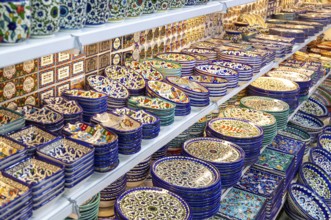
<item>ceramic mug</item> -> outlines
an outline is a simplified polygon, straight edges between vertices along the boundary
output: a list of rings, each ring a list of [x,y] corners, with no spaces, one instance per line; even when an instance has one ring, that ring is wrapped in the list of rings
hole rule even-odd
[[[128,0],[129,5],[128,10],[128,14],[127,14],[129,18],[132,17],[130,18],[134,17],[138,17],[142,15],[144,8],[145,0]]]
[[[60,5],[58,0],[30,0],[31,3],[32,17],[31,36],[36,38],[51,37],[57,32],[59,31],[59,27],[60,15],[59,13]]]
[[[86,14],[87,0],[60,0],[60,27],[62,30],[69,29],[80,29],[84,27],[86,22]]]
[[[28,1],[17,0],[15,1],[3,0],[5,1],[0,1],[0,44],[7,45],[19,43],[24,41],[30,37],[31,27],[31,9]]]
[[[145,14],[151,14],[155,12],[156,12],[157,2],[157,0],[145,0],[145,4],[143,12]]]
[[[157,10],[160,11],[165,11],[169,9],[171,4],[172,3],[168,0],[157,0]]]
[[[88,0],[87,7],[87,18],[86,25],[90,26],[91,27],[92,26],[105,24],[108,20],[109,12],[109,0]]]
[[[128,0],[109,0],[109,17],[108,21],[119,21],[124,20],[127,16],[128,8],[128,4],[129,4]]]

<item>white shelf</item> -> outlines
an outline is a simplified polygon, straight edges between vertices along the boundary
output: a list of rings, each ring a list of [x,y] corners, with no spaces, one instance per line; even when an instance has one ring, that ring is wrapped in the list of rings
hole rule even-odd
[[[221,0],[218,2],[225,4],[227,9],[233,7],[247,4],[256,2],[256,0],[237,0],[235,1],[231,0],[225,1],[227,0],[223,1]]]

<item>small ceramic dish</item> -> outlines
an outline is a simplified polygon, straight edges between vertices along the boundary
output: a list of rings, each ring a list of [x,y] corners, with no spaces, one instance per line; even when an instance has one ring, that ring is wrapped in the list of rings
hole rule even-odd
[[[94,101],[98,100],[103,97],[106,98],[106,95],[102,93],[93,91],[88,91],[76,89],[71,89],[73,90],[67,90],[63,91],[62,95],[66,97],[69,97],[74,100],[78,98],[87,101]]]
[[[0,136],[0,167],[1,169],[12,164],[16,160],[20,158],[21,159],[23,159],[26,155],[25,156],[26,151],[26,147],[18,142],[12,139],[10,139],[4,136]]]
[[[6,108],[0,107],[0,134],[4,134],[3,135],[17,129],[24,127],[25,123],[24,117],[23,115],[19,113]]]
[[[29,105],[25,105],[21,110],[22,113],[27,121],[43,125],[59,123],[59,122],[63,121],[63,116],[60,114],[50,109],[46,108],[39,108]]]
[[[190,101],[187,95],[182,91],[166,83],[157,81],[149,81],[148,84],[147,88],[155,94],[155,95],[175,103],[181,103],[179,104],[185,103],[189,103]]]
[[[69,101],[62,97],[48,97],[47,99],[43,99],[43,102],[47,105],[44,105],[61,114],[62,114],[70,116],[74,115],[81,114],[83,110],[82,109],[77,103],[76,101]]]
[[[143,76],[145,80],[153,80],[162,81],[164,78],[161,72],[158,71],[151,66],[137,61],[132,61],[130,62],[126,62],[125,65],[127,68],[131,68],[132,69]]]
[[[142,110],[138,111],[135,111],[131,109],[127,108],[120,108],[122,109],[117,109],[112,112],[120,116],[126,115],[136,120],[145,125],[152,124],[156,123],[159,119],[156,117]]]

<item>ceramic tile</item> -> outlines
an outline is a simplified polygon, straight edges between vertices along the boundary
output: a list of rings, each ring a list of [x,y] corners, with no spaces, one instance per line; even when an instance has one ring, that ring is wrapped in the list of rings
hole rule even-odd
[[[117,53],[112,56],[112,60],[111,64],[114,65],[121,65],[122,61],[122,53]]]
[[[57,82],[61,82],[70,78],[72,71],[72,65],[73,64],[69,63],[67,64],[66,64],[59,66],[56,67],[56,80]]]
[[[43,88],[52,84],[56,82],[55,72],[55,68],[51,68],[51,69],[44,70],[39,72],[39,87],[42,88]]]
[[[123,37],[123,48],[128,48],[134,45],[134,34],[129,34],[131,35],[125,35],[127,36]]]
[[[50,97],[55,96],[55,87],[50,87],[52,88],[48,88],[39,92],[39,99],[42,103],[42,100]]]
[[[146,35],[145,31],[141,31],[143,32],[140,32],[140,44],[143,45],[146,43],[146,37],[147,33]]]
[[[35,60],[29,60],[22,63],[16,65],[16,67],[18,71],[18,76],[22,76],[33,73],[38,71],[38,59],[33,59]]]
[[[92,72],[98,69],[98,56],[93,56],[95,57],[90,57],[85,60],[85,72],[88,73]]]
[[[99,46],[97,42],[96,44],[93,44],[85,46],[84,50],[85,48],[86,57],[94,56],[94,55],[98,54],[99,50]]]
[[[1,106],[7,108],[11,110],[17,110],[18,104],[18,100],[16,100],[6,103],[3,105]]]
[[[112,39],[112,51],[116,51],[122,49],[123,44],[122,39],[122,37],[118,37],[114,39]]]
[[[20,78],[20,83],[22,88],[21,89],[21,94],[27,94],[36,91],[38,88],[38,78],[37,73],[33,73],[33,74]]]
[[[133,60],[133,50],[129,50],[131,51],[127,51],[123,53],[123,59],[122,63],[125,63],[127,61]]]
[[[84,73],[85,69],[85,59],[81,59],[74,61],[72,64],[72,76],[74,76]]]
[[[54,66],[56,62],[56,58],[55,54],[53,54],[39,58],[39,70],[42,70],[53,67]]]
[[[56,87],[56,96],[61,96],[61,95],[64,90],[68,90],[71,89],[71,84],[70,82],[66,82],[61,84],[57,86]]]
[[[111,41],[109,40],[105,40],[107,41],[100,42],[99,45],[99,52],[102,53],[108,51],[110,52],[111,48],[112,44],[111,46]]]
[[[57,53],[56,55],[56,59],[57,63],[55,64],[59,65],[70,62],[72,59],[72,55],[68,53],[64,52],[60,52],[62,53]]]
[[[9,100],[18,96],[19,92],[19,79],[16,79],[2,83],[0,83],[0,101],[3,102],[1,101]]]
[[[70,81],[71,87],[71,89],[83,89],[85,86],[85,75],[81,75],[77,78],[73,79]]]
[[[18,72],[15,65],[10,65],[12,66],[7,66],[3,68],[0,68],[0,82],[2,82],[6,81],[11,80],[17,77],[18,74],[16,73]]]
[[[99,54],[98,56],[99,62],[98,60],[99,65],[99,69],[101,69],[105,68],[110,65],[111,60],[111,56],[109,52],[105,52],[107,53]]]
[[[27,96],[20,99],[19,100],[19,106],[22,107],[26,105],[39,106],[39,101],[38,94],[37,92]]]

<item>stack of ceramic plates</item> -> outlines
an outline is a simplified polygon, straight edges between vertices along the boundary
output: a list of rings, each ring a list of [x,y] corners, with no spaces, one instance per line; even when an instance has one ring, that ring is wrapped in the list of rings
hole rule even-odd
[[[240,101],[240,107],[251,108],[249,109],[259,110],[268,113],[272,115],[276,118],[277,124],[277,130],[285,128],[288,120],[289,112],[289,106],[286,102],[276,99],[266,97],[258,96],[248,96],[243,98]]]
[[[56,112],[63,115],[64,119],[64,123],[74,123],[82,120],[83,109],[79,106],[77,102],[73,100],[68,100],[62,97],[50,97],[46,99],[43,99],[44,104],[45,102],[45,107],[49,108]]]
[[[204,219],[213,216],[217,212],[220,207],[220,198],[222,193],[221,186],[221,177],[217,168],[212,165],[201,160],[189,157],[176,156],[172,157],[165,157],[154,162],[151,169],[151,173],[154,186],[163,188],[173,192],[179,195],[187,202],[190,207],[193,219]]]
[[[288,24],[301,25],[311,26],[315,28],[314,31],[315,34],[323,30],[324,26],[324,25],[318,22],[308,21],[310,22],[306,21],[302,21],[297,20],[293,21],[287,21]]]
[[[262,220],[266,219],[266,209],[267,201],[265,197],[254,194],[237,188],[232,188],[222,201],[221,207],[219,211],[215,217],[215,219],[251,219]]]
[[[287,137],[304,142],[306,145],[305,150],[305,154],[308,153],[310,144],[311,144],[311,138],[309,134],[310,133],[308,133],[302,129],[288,125],[287,127],[283,129],[278,131],[278,134],[280,134]]]
[[[178,89],[167,83],[158,81],[149,81],[147,85],[147,95],[151,97],[160,98],[167,100],[176,105],[175,111],[175,115],[178,116],[185,116],[191,113],[190,99],[189,98],[182,90]]]
[[[254,39],[250,39],[250,42],[254,43],[258,43],[271,45],[279,47],[284,47],[285,49],[285,54],[289,54],[292,53],[293,48],[293,44],[284,42],[280,42],[269,40],[265,40],[253,38]]]
[[[300,88],[298,84],[292,81],[285,79],[270,77],[261,77],[259,78],[249,85],[248,90],[248,94],[250,95],[261,96],[265,96],[271,98],[279,99],[286,102],[290,107],[290,111],[294,111],[297,107],[299,103],[299,96]]]
[[[239,119],[227,118],[221,118],[219,119],[214,119],[208,122],[206,129],[206,134],[210,137],[214,137],[229,141],[236,144],[242,148],[245,152],[245,165],[250,165],[257,161],[259,154],[260,156],[260,151],[262,147],[263,135],[263,129],[248,121]]]
[[[311,78],[303,74],[295,72],[291,72],[279,70],[274,70],[276,71],[271,71],[266,74],[266,76],[272,77],[279,78],[287,79],[295,82],[299,85],[300,89],[300,98],[303,99],[308,96],[310,87],[311,87]]]
[[[131,68],[132,69],[143,76],[145,80],[155,80],[162,81],[164,78],[161,72],[158,71],[151,66],[137,61],[132,61],[130,62],[126,62],[125,65],[127,68]]]
[[[144,64],[152,67],[162,74],[164,77],[169,76],[181,76],[181,73],[182,67],[179,63],[168,61],[157,59],[150,59],[146,60],[143,60],[142,63]]]
[[[89,123],[94,114],[101,113],[107,111],[107,96],[104,94],[99,92],[91,91],[86,91],[75,89],[71,90],[67,90],[63,92],[62,91],[62,96],[66,98],[66,99],[73,100],[77,101],[79,105],[83,108],[83,121],[87,122]]]
[[[174,121],[175,111],[176,104],[174,104],[163,99],[157,98],[152,98],[144,96],[138,96],[134,97],[130,97],[127,104],[130,108],[138,110],[141,109],[152,114],[156,116],[160,119],[160,125],[163,126],[171,125]]]
[[[249,121],[263,129],[263,141],[262,143],[264,146],[270,144],[274,138],[277,134],[277,127],[276,118],[272,115],[268,113],[265,112],[252,109],[243,108],[239,108],[235,107],[237,108],[227,108],[219,114],[219,117],[224,118],[230,118],[241,119]]]
[[[220,97],[226,95],[228,86],[228,82],[227,80],[220,77],[215,76],[203,75],[194,75],[192,76],[188,76],[184,77],[184,78],[198,83],[209,90],[209,95],[211,98],[216,97]]]
[[[167,149],[167,155],[176,156],[177,156],[181,155],[182,151],[182,146],[185,142],[186,141],[190,139],[190,128],[187,129],[181,133],[175,138],[171,140],[167,145],[166,143]]]
[[[126,181],[127,183],[126,175],[123,175],[111,184],[105,188],[100,192],[101,196],[100,200],[99,211],[98,217],[101,218],[107,217],[106,218],[114,216],[114,207],[116,200],[121,194],[125,192],[126,188]]]
[[[285,43],[289,43],[293,45],[294,45],[294,43],[295,39],[293,38],[283,37],[278,35],[264,34],[259,34],[255,36],[255,38],[266,41],[281,42]]]
[[[312,190],[323,199],[326,204],[330,207],[331,201],[331,196],[330,192],[331,186],[331,178],[322,168],[315,164],[308,162],[302,164],[300,168],[298,178],[298,182],[304,185]]]
[[[25,126],[25,120],[23,115],[9,109],[8,109],[1,107],[0,108],[0,119],[1,117],[0,126],[0,135],[3,135],[8,133],[19,129]]]
[[[126,115],[141,123],[142,125],[142,138],[145,139],[151,139],[157,137],[160,131],[160,119],[157,117],[143,110],[136,111],[129,108],[120,108],[122,109],[117,109],[113,111],[113,113],[122,116]]]
[[[163,60],[172,61],[181,64],[182,68],[181,70],[182,76],[191,75],[193,72],[193,68],[195,67],[196,63],[196,58],[193,56],[187,54],[181,53],[171,52],[166,53],[158,54],[156,57]]]
[[[8,136],[9,138],[13,139],[21,144],[26,147],[28,156],[32,156],[33,155],[37,148],[46,145],[52,141],[53,140],[58,139],[58,137],[53,134],[48,132],[43,129],[36,126],[31,125],[26,127],[25,127],[17,131],[9,133]]]
[[[318,101],[312,98],[308,98],[310,99],[304,103],[300,108],[299,111],[307,114],[311,116],[316,117],[323,121],[329,118],[329,112],[326,106],[321,103]]]
[[[94,170],[98,172],[107,172],[112,170],[116,168],[119,163],[118,154],[118,136],[115,134],[107,130],[100,125],[93,127],[87,124],[77,122],[76,124],[69,124],[64,127],[63,131],[65,135],[69,136],[73,140],[77,140],[81,142],[89,144],[93,146],[95,150],[94,155]]]
[[[217,76],[227,80],[227,88],[235,88],[238,86],[239,76],[238,72],[232,69],[216,65],[201,65],[195,67],[195,74],[202,75],[213,76]]]
[[[317,118],[309,115],[305,113],[301,113],[299,112],[294,115],[294,116],[289,122],[291,123],[290,124],[307,132],[308,132],[311,137],[311,141],[314,142],[315,142],[317,137],[321,132],[323,130],[324,126],[323,122]]]
[[[132,69],[127,68],[123,66],[115,65],[111,65],[113,66],[108,66],[105,70],[105,74],[108,78],[117,82],[123,85],[129,92],[131,96],[144,95],[145,91],[145,81],[143,77],[143,76],[136,72]]]
[[[273,50],[261,49],[254,47],[248,51],[246,51],[252,53],[261,57],[262,61],[261,65],[260,69],[261,68],[269,63],[274,61],[276,58],[276,52]]]
[[[70,189],[77,185],[90,176],[91,176],[94,171],[94,149],[92,146],[63,138],[58,140],[53,141],[45,146],[38,148],[37,153],[40,157],[56,162],[64,166],[65,182],[65,187]]]
[[[241,176],[244,165],[244,161],[245,153],[239,146],[230,142],[215,138],[210,138],[197,138],[191,139],[187,141],[183,144],[183,156],[188,156],[200,159],[213,165],[220,171],[221,177],[222,189],[226,188],[231,187],[237,183]]]
[[[290,24],[279,24],[274,26],[276,27],[290,29],[301,30],[305,32],[305,35],[306,37],[313,36],[316,34],[316,30],[314,26],[306,25],[304,25],[300,24],[302,25]]]
[[[273,58],[281,58],[285,56],[286,54],[286,50],[285,46],[276,44],[264,43],[257,42],[252,44],[255,49],[265,50],[267,51],[271,51],[275,53],[275,56],[268,59],[267,63],[273,61]]]
[[[253,75],[253,67],[249,65],[240,63],[237,63],[229,61],[215,60],[216,61],[212,61],[212,64],[225,67],[228,68],[233,69],[238,72],[239,76],[239,81],[248,81],[252,79]]]
[[[309,21],[321,23],[325,25],[328,25],[330,20],[330,18],[329,14],[319,13],[305,13],[307,14],[303,14],[299,15],[299,19],[305,21]]]
[[[168,149],[167,146],[164,146],[158,150],[154,153],[152,154],[151,159],[151,164],[155,161],[166,156],[167,150]]]
[[[100,124],[109,130],[117,134],[118,138],[118,153],[127,155],[136,153],[141,150],[142,134],[142,124],[139,122],[126,115],[120,116],[113,114],[109,112],[107,112],[100,114],[96,114],[91,120],[93,123]]]
[[[296,13],[277,13],[273,14],[273,16],[275,19],[288,20],[295,20],[296,16]]]
[[[167,190],[155,187],[139,187],[127,191],[120,196],[117,200],[115,206],[116,219],[122,220],[127,219],[171,219],[192,220],[190,208],[186,202],[180,197],[178,195]]]
[[[259,169],[254,168],[250,168],[241,178],[235,187],[252,193],[266,198],[266,219],[270,220],[274,219],[274,218],[278,211],[281,207],[282,203],[282,197],[284,190],[284,178],[278,175],[273,174]]]
[[[285,180],[285,184],[284,189],[286,191],[293,178],[295,174],[294,169],[295,171],[295,159],[293,155],[288,154],[267,148],[262,152],[257,162],[253,165],[256,167],[262,170],[267,171],[274,174],[282,176]]]
[[[324,170],[330,178],[331,176],[331,169],[330,165],[331,161],[331,154],[328,150],[319,148],[313,148],[315,149],[311,149],[309,156],[309,162],[310,162],[318,166]]]
[[[186,78],[174,77],[166,77],[166,82],[167,82],[171,85],[181,90],[189,97],[190,101],[190,105],[196,107],[204,107],[209,105],[210,104],[209,95],[209,90],[200,84],[196,82],[190,80]]]
[[[22,109],[18,110],[23,114],[25,119],[28,124],[33,125],[39,126],[39,127],[56,134],[60,134],[62,129],[64,125],[64,120],[63,115],[52,110],[48,108],[42,107],[44,108],[38,108],[30,105],[25,105]]]
[[[263,60],[262,61],[263,58],[259,55],[255,53],[247,51],[226,50],[225,50],[224,50],[219,53],[219,59],[227,61],[232,61],[238,63],[246,64],[252,66],[253,68],[253,73],[257,74],[260,71]]]
[[[274,138],[273,142],[267,147],[270,149],[276,150],[285,153],[293,155],[295,158],[295,171],[296,173],[302,163],[304,154],[305,154],[305,142],[293,139],[292,138],[280,135],[278,135]]]
[[[273,35],[278,35],[284,37],[290,38],[294,38],[295,39],[294,42],[297,43],[302,43],[304,42],[306,38],[305,33],[304,31],[295,29],[277,28],[269,28],[269,33]]]
[[[79,213],[80,215],[79,219],[89,219],[93,220],[98,219],[98,213],[100,201],[100,193],[97,194],[90,199],[84,202],[83,205],[79,206]],[[64,220],[68,220],[75,219],[69,217]]]
[[[284,207],[285,213],[292,219],[331,219],[331,211],[327,204],[317,194],[307,187],[300,184],[292,184],[289,188],[286,201]]]
[[[188,49],[183,49],[181,52],[194,55],[201,55],[207,57],[208,57],[209,60],[215,60],[217,57],[217,52],[213,50],[209,49],[195,48],[186,48]]]
[[[63,166],[55,162],[42,158],[34,158],[28,157],[4,169],[2,174],[6,177],[10,178],[18,182],[22,182],[23,183],[30,188],[32,196],[32,204],[28,201],[26,201],[34,211],[39,209],[52,201],[57,199],[64,191],[64,187],[65,179]]]
[[[32,211],[31,190],[27,186],[22,184],[21,182],[15,181],[0,174],[0,189],[2,192],[2,196],[6,199],[1,202],[0,210],[0,219],[29,219],[32,215]]]
[[[127,185],[126,183],[127,188],[132,188],[136,187],[141,186],[149,174],[151,157],[148,157],[133,168],[128,172],[126,173],[127,179]]]
[[[190,138],[202,137],[207,123],[207,117],[204,117],[200,119],[200,120],[190,127]]]
[[[117,81],[114,81],[107,78],[103,76],[97,75],[91,75],[86,78],[87,84],[87,88],[98,92],[106,94],[107,96],[108,109],[112,110],[112,109],[124,107],[126,104],[127,100],[129,96],[129,91],[121,84]]]
[[[14,140],[7,137],[1,136],[0,137],[0,144],[1,148],[0,151],[1,155],[0,162],[0,170],[1,170],[6,167],[23,159],[27,154],[27,148],[22,144]]]

